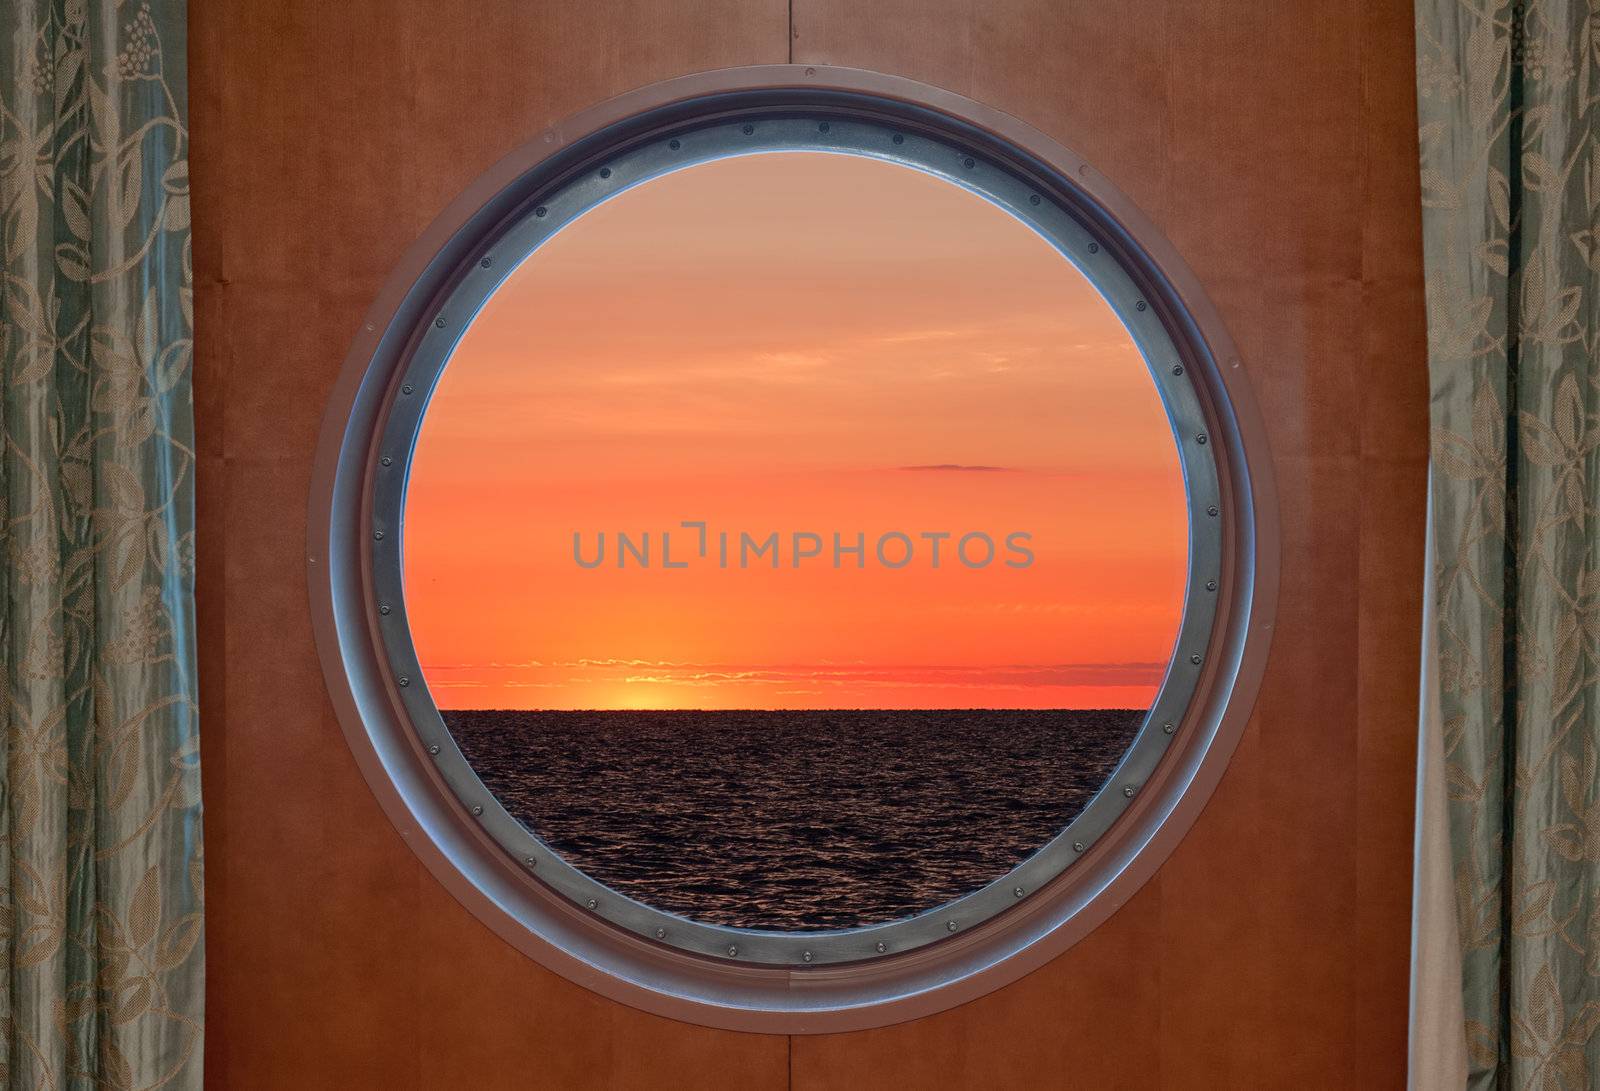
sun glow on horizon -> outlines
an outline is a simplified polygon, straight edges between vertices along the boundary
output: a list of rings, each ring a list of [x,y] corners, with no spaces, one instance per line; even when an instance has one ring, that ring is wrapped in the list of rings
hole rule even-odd
[[[1147,367],[1125,330],[1089,282],[1032,230],[983,199],[920,171],[871,159],[815,153],[768,153],[702,164],[628,190],[567,227],[513,273],[467,329],[428,406],[410,473],[403,530],[407,611],[430,692],[442,708],[652,709],[1145,707],[1161,681],[1180,620],[1187,558],[1187,512],[1176,447]]]

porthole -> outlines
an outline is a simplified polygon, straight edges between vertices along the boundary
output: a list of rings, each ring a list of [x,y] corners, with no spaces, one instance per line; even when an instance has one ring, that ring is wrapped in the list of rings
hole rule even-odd
[[[946,1006],[1011,979],[1084,934],[1147,878],[1199,810],[1241,730],[1270,628],[1275,565],[1266,459],[1235,352],[1190,276],[1121,197],[1063,148],[977,105],[896,78],[782,65],[692,77],[628,95],[534,142],[481,180],[418,243],[372,309],[327,415],[312,504],[310,558],[323,662],[347,737],[374,790],[431,870],[503,937],[567,976],[639,1006],[714,1025],[797,1031],[880,1024]]]

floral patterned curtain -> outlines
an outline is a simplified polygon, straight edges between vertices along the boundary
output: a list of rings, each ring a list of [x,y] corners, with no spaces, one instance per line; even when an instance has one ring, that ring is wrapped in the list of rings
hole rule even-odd
[[[1417,0],[1417,70],[1432,398],[1432,630],[1449,854],[1462,967],[1465,1063],[1471,1088],[1587,1088],[1600,1079],[1600,662],[1600,316],[1595,297],[1600,263],[1600,6],[1589,0]]]
[[[0,1080],[6,1088],[200,1087],[203,975],[201,835],[193,610],[194,457],[191,396],[192,316],[184,7],[182,0],[5,0],[0,3],[0,322],[0,547],[0,702],[4,736],[0,755]]]

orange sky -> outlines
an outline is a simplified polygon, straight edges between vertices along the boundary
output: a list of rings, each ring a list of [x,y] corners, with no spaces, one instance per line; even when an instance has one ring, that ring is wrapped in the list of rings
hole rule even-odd
[[[513,274],[465,334],[426,413],[411,472],[404,528],[407,609],[430,690],[442,708],[1135,707],[1151,699],[1178,629],[1185,574],[1187,517],[1175,446],[1147,369],[1120,324],[1080,274],[1031,231],[982,199],[910,168],[840,155],[783,152],[701,164],[626,192],[562,231]],[[782,539],[781,567],[736,565],[739,532]],[[956,537],[982,530],[1000,546],[993,564],[970,570],[952,557]],[[891,530],[910,536],[918,554],[898,570],[877,563],[872,543]],[[652,567],[616,567],[615,534],[651,537]],[[867,536],[867,565],[832,566],[832,534]],[[1006,568],[1005,535],[1030,533],[1031,566]],[[793,533],[819,534],[824,555],[792,566]],[[588,570],[573,561],[575,530],[589,559],[604,531],[606,563]],[[736,560],[725,570],[716,564],[715,534],[731,531]],[[683,520],[705,520],[713,538],[704,560]],[[664,530],[688,568],[663,570],[659,553]],[[934,569],[923,532],[951,532]]]

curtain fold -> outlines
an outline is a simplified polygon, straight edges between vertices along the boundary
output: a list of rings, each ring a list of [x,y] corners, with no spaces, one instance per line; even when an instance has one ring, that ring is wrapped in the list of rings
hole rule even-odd
[[[0,11],[0,362],[5,371],[0,408],[0,637],[4,746],[0,753],[0,1075],[6,1088],[200,1087],[203,978],[202,861],[193,611],[194,459],[190,376],[192,333],[184,3],[134,0],[5,0]]]
[[[1417,74],[1432,399],[1432,645],[1438,689],[1442,778],[1462,965],[1463,1038],[1471,1087],[1587,1088],[1600,1077],[1600,612],[1600,368],[1595,290],[1600,261],[1600,148],[1595,132],[1600,84],[1600,25],[1591,0],[1417,0]],[[1419,920],[1419,929],[1445,929],[1449,922]]]
[[[1413,912],[1409,1087],[1418,1091],[1465,1087],[1468,1075],[1465,1042],[1460,935],[1454,907],[1452,854],[1445,783],[1444,739],[1435,634],[1437,613],[1430,584],[1424,589],[1423,634],[1421,654],[1418,765]],[[1432,522],[1430,517],[1424,569],[1425,579],[1433,572]]]

